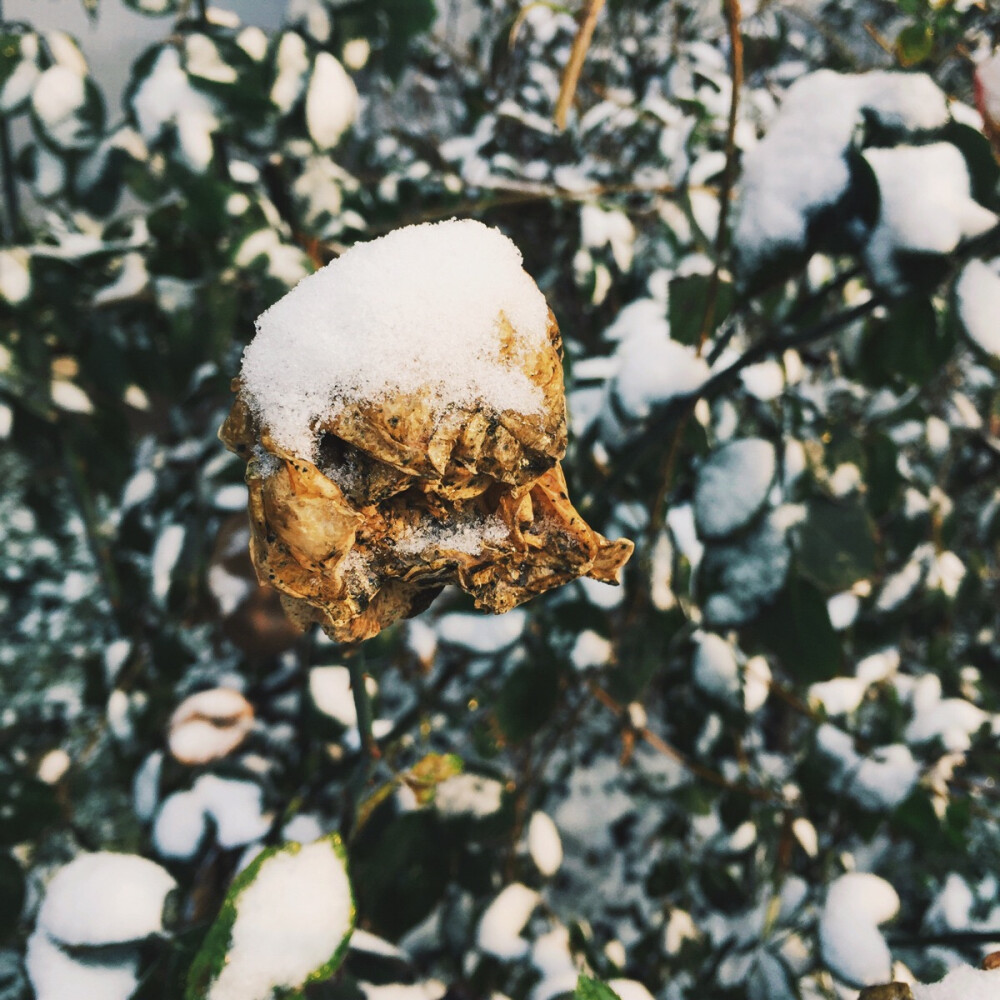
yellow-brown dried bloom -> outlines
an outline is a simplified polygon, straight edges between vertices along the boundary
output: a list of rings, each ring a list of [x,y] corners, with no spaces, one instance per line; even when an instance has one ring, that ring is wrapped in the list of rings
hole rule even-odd
[[[456,584],[473,596],[478,607],[498,613],[582,575],[614,584],[634,545],[625,538],[612,543],[588,527],[570,503],[559,462],[567,446],[559,329],[540,292],[523,270],[518,249],[500,233],[475,221],[408,227],[354,249],[300,285],[258,319],[256,338],[245,353],[236,402],[220,433],[226,445],[246,459],[250,495],[251,553],[259,578],[280,590],[287,612],[302,625],[316,621],[339,642],[370,639],[389,623],[422,611],[446,584]]]

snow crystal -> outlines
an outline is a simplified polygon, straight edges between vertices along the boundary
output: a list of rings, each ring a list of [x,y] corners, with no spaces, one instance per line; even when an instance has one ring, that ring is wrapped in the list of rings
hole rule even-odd
[[[134,855],[105,852],[82,854],[59,870],[48,885],[38,918],[38,927],[56,941],[69,946],[99,946],[136,941],[162,931],[162,915],[166,897],[176,886],[174,879],[162,868],[150,860]]]
[[[142,82],[132,97],[132,106],[140,133],[145,141],[151,144],[159,140],[169,126],[175,126],[181,154],[190,168],[197,172],[203,172],[211,161],[213,153],[212,135],[219,125],[212,100],[191,86],[186,73],[182,67],[178,51],[171,46],[165,46],[160,52],[149,74]]]
[[[527,836],[528,848],[531,858],[542,875],[548,877],[554,875],[561,865],[563,858],[563,848],[557,827],[551,818],[544,812],[536,811],[532,815],[528,825]]]
[[[468,816],[480,818],[496,813],[500,808],[502,801],[503,785],[497,780],[466,772],[449,778],[437,785],[434,800],[435,809],[447,816]]]
[[[451,551],[469,554],[477,554],[483,552],[486,546],[502,543],[510,537],[509,529],[499,518],[493,516],[476,518],[460,518],[451,523],[439,525],[432,523],[410,527],[397,539],[396,546],[398,552],[413,555],[436,551]]]
[[[895,916],[899,909],[900,901],[895,889],[884,879],[870,873],[850,873],[840,877],[830,886],[819,922],[820,944],[824,961],[839,979],[858,987],[887,982],[891,979],[892,965],[890,951],[877,926]]]
[[[765,502],[776,472],[777,464],[775,449],[770,442],[759,438],[746,438],[730,442],[713,452],[699,472],[694,498],[695,521],[701,537],[713,539],[727,537],[748,524],[759,511]]]
[[[753,271],[766,259],[785,250],[799,250],[805,243],[809,218],[814,212],[835,202],[849,183],[850,175],[844,154],[865,112],[871,113],[888,125],[910,129],[933,129],[944,125],[949,115],[944,95],[928,75],[880,71],[846,76],[822,69],[799,79],[786,93],[781,111],[763,140],[744,154],[742,188],[735,240],[746,266]]]
[[[152,838],[157,854],[166,859],[190,860],[196,855],[204,839],[207,829],[207,821],[200,794],[194,789],[171,794],[161,805],[153,827]]]
[[[506,887],[493,901],[482,915],[478,928],[477,941],[481,950],[500,959],[512,960],[525,957],[529,951],[528,942],[520,936],[534,910],[541,901],[540,894],[519,882]]]
[[[895,257],[898,251],[946,254],[952,252],[962,240],[979,236],[997,226],[998,217],[971,199],[969,172],[964,158],[956,146],[943,142],[924,146],[905,146],[869,149],[864,154],[878,181],[881,197],[879,220],[865,249],[865,257],[876,283],[889,288],[897,287],[901,281]]]
[[[523,269],[519,250],[499,232],[472,220],[454,221],[405,227],[371,242],[356,245],[336,261],[304,281],[257,320],[257,335],[245,352],[242,371],[244,390],[277,444],[305,458],[314,455],[314,425],[346,402],[375,399],[395,392],[414,393],[431,389],[435,407],[484,401],[497,411],[537,412],[541,394],[519,367],[506,364],[500,355],[499,319],[505,315],[526,349],[543,348],[547,342],[548,308],[542,295]]]
[[[353,900],[343,861],[329,841],[322,840],[295,851],[282,852],[265,859],[253,882],[236,899],[236,916],[230,934],[230,945],[225,964],[205,1000],[249,1000],[268,997],[275,989],[299,987],[307,977],[330,960],[353,925]]]
[[[28,940],[25,958],[25,966],[37,1000],[129,1000],[138,986],[139,949],[123,949],[118,952],[119,961],[106,963],[82,957],[73,957],[59,947],[41,930],[37,930]]]
[[[960,966],[950,971],[940,982],[929,984],[916,984],[912,986],[914,1000],[995,1000],[998,994],[1000,974],[995,970],[981,970],[966,966]]]
[[[698,644],[694,654],[693,669],[693,677],[695,684],[705,692],[727,701],[733,701],[739,698],[741,691],[739,671],[735,655],[731,646],[719,636],[711,633],[703,633],[695,637]]]
[[[327,150],[333,147],[357,117],[359,106],[359,97],[354,82],[337,59],[329,52],[322,52],[317,55],[307,93],[305,106],[307,130],[319,149]]]

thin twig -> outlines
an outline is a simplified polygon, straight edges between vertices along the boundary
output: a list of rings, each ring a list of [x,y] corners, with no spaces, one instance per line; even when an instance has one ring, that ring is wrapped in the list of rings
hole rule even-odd
[[[587,5],[582,14],[569,59],[562,80],[554,115],[554,123],[561,131],[566,128],[568,113],[574,98],[585,59],[590,46],[598,17],[605,4],[605,0],[587,0]]]
[[[370,761],[378,760],[381,754],[372,734],[372,708],[365,681],[365,654],[362,646],[348,661],[353,698],[356,711],[360,745],[363,753]]]
[[[780,800],[780,796],[764,788],[729,781],[721,774],[696,762],[647,727],[633,727],[633,732],[660,753],[674,760],[692,775],[717,786],[732,791],[738,791],[758,800],[771,802]],[[587,685],[595,699],[601,704],[622,718],[627,718],[627,709],[596,683],[591,682]]]

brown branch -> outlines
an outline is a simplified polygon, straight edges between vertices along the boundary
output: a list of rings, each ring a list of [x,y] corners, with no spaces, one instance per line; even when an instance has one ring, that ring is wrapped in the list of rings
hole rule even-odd
[[[563,77],[554,115],[554,122],[560,130],[565,129],[569,110],[573,102],[583,65],[590,46],[598,17],[605,4],[605,0],[587,0],[587,5],[581,16],[578,29]]]
[[[730,791],[738,791],[758,800],[770,802],[779,801],[780,796],[763,788],[729,781],[725,776],[693,760],[647,727],[631,727],[633,733],[660,753],[674,760],[695,777]],[[602,705],[622,718],[628,719],[628,710],[607,692],[594,682],[589,682],[588,687],[595,699]]]

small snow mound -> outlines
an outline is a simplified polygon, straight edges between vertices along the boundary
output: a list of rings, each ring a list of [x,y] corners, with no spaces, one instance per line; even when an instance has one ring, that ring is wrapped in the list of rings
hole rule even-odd
[[[884,879],[869,873],[850,873],[840,877],[830,886],[820,919],[819,930],[823,958],[830,970],[842,981],[858,987],[887,982],[891,979],[892,965],[891,954],[878,926],[895,916],[901,903],[895,889]]]
[[[38,919],[38,927],[55,941],[72,947],[101,946],[136,941],[161,932],[164,903],[168,894],[177,886],[175,880],[158,864],[136,855],[107,852],[81,854],[58,871],[48,886]]]
[[[982,261],[973,259],[964,269],[955,287],[955,293],[959,316],[970,339],[985,352],[995,357],[1000,357],[1000,328],[995,321],[1000,312],[1000,278],[994,270]]]
[[[501,959],[516,959],[525,957],[529,951],[528,942],[520,936],[532,913],[541,900],[540,894],[519,882],[506,887],[489,906],[483,914],[478,927],[478,944],[482,951]]]
[[[917,984],[912,987],[914,1000],[995,1000],[1000,994],[1000,974],[995,970],[980,970],[967,966],[960,966],[953,969],[940,981],[930,984]]]
[[[764,505],[777,469],[776,451],[771,443],[761,438],[746,438],[727,443],[713,453],[701,468],[695,492],[694,507],[696,523],[701,537],[713,539],[727,537],[747,525]]]
[[[547,877],[554,875],[561,866],[563,859],[563,847],[557,827],[551,818],[544,812],[536,811],[531,817],[528,826],[527,839],[530,856],[541,874]]]
[[[346,404],[380,399],[394,393],[434,392],[430,403],[437,408],[482,402],[498,411],[538,412],[542,395],[514,359],[501,356],[500,321],[507,318],[524,350],[545,349],[549,312],[543,296],[523,269],[520,251],[499,231],[472,220],[455,220],[405,227],[370,242],[360,244],[306,280],[257,319],[257,336],[244,353],[242,376],[245,394],[277,445],[306,458],[314,454],[314,421],[331,416]]]

